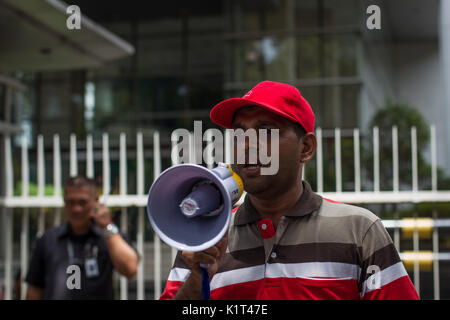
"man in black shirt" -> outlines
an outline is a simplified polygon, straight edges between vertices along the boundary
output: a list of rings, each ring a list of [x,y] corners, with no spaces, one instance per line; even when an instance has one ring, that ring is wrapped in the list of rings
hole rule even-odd
[[[108,208],[98,203],[95,180],[84,177],[78,176],[69,179],[65,185],[64,192],[65,213],[68,221],[60,226],[48,229],[37,241],[26,279],[28,284],[27,299],[113,299],[112,280],[113,268],[128,278],[134,277],[137,271],[138,256],[125,235],[121,234],[112,222],[111,216]]]

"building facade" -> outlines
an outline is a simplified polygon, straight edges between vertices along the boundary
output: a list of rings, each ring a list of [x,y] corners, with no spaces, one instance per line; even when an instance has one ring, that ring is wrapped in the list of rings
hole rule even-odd
[[[316,115],[316,126],[323,129],[324,154],[333,154],[334,128],[340,127],[343,142],[352,140],[354,128],[360,128],[361,134],[370,138],[372,116],[388,102],[407,104],[419,111],[428,125],[435,125],[437,137],[437,164],[450,176],[450,109],[450,5],[445,0],[372,0],[250,0],[184,1],[168,0],[156,5],[149,1],[128,2],[113,0],[101,5],[91,0],[74,0],[70,3],[78,5],[82,14],[129,43],[134,49],[132,53],[94,65],[78,67],[62,60],[55,68],[8,68],[7,63],[0,64],[0,72],[14,79],[20,88],[14,96],[11,110],[0,110],[5,129],[6,122],[14,126],[14,134],[21,128],[28,138],[30,148],[31,180],[36,180],[37,135],[42,135],[47,147],[45,162],[52,166],[52,139],[55,134],[60,135],[63,181],[69,176],[68,162],[71,134],[75,133],[81,150],[86,144],[86,134],[94,137],[94,161],[96,176],[102,167],[102,133],[109,133],[112,190],[116,190],[119,173],[119,134],[126,133],[129,138],[129,158],[135,159],[133,140],[137,132],[143,132],[145,149],[152,150],[152,132],[160,131],[164,169],[170,165],[171,132],[178,128],[193,129],[194,120],[203,120],[203,129],[215,127],[209,119],[209,111],[218,102],[227,98],[241,96],[260,81],[271,80],[294,84],[310,103]],[[375,14],[367,8],[375,4],[379,10],[380,29],[369,29],[368,20]],[[129,193],[135,192],[135,171],[132,167],[128,176]],[[87,153],[79,152],[79,171],[84,173]],[[40,64],[51,58],[52,52],[42,46]],[[146,177],[146,191],[154,177],[150,171]],[[53,181],[53,172],[47,169],[45,181]],[[343,190],[354,190],[354,185],[350,182],[343,185]],[[150,161],[145,167],[151,167],[152,155],[150,150],[145,157]],[[334,180],[330,179],[325,187],[334,190]],[[0,100],[5,96],[4,86],[0,84]],[[0,50],[0,60],[6,61],[7,55]],[[20,146],[20,138],[12,139],[16,147]],[[77,36],[74,29],[66,37]],[[31,36],[22,38],[24,43],[31,40]],[[424,156],[429,160],[429,145]],[[20,180],[19,172],[15,172],[15,180]],[[164,264],[171,264],[166,254]],[[314,188],[315,177],[309,176]],[[443,248],[450,247],[446,239]],[[371,188],[370,183],[361,188]]]

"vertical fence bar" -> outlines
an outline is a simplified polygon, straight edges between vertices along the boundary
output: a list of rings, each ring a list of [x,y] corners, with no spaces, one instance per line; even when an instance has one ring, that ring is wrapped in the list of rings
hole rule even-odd
[[[120,194],[121,196],[125,196],[127,192],[127,160],[126,139],[126,134],[121,132],[120,137],[120,157],[119,162],[120,160],[119,166],[120,166],[119,170],[120,178]]]
[[[339,128],[335,128],[335,168],[336,174],[335,172],[336,184],[336,192],[342,192],[342,174],[341,153],[341,132]]]
[[[28,147],[28,143],[27,139],[25,135],[23,135],[21,141],[21,169],[22,167],[21,174],[22,188],[21,193],[22,197],[28,197],[29,193],[29,168]]]
[[[412,127],[411,130],[411,142],[412,162],[412,191],[414,192],[418,191],[418,172],[417,151],[417,140],[416,127]]]
[[[205,155],[205,161],[208,168],[211,169],[214,167],[214,161],[212,152],[212,148],[207,147],[211,144],[212,144],[212,136],[213,138],[212,132],[211,130],[207,130],[205,133],[206,138],[207,146],[206,150],[208,151]]]
[[[20,250],[21,282],[21,294],[20,299],[23,300],[26,298],[27,287],[27,283],[25,281],[28,265],[28,259],[29,241],[28,237],[29,227],[29,209],[24,207],[22,215],[22,226],[20,236]]]
[[[76,136],[75,134],[71,134],[70,137],[70,177],[76,176],[78,174],[77,157],[77,145]]]
[[[138,263],[137,278],[137,300],[144,300],[145,285],[144,272],[144,264],[145,260],[144,251],[144,210],[143,206],[138,208],[137,231],[137,249],[140,255],[140,258]],[[143,140],[143,136],[142,132],[138,132],[136,138],[136,144],[137,178],[137,183],[136,187],[138,196],[142,196],[144,193],[144,159]]]
[[[5,277],[5,300],[11,300],[12,298],[13,276],[12,272],[13,258],[13,220],[12,209],[8,208],[3,208],[6,219],[6,230],[5,253]]]
[[[378,127],[374,127],[373,130],[373,144],[374,164],[374,191],[379,193],[380,189],[380,178],[379,157],[379,131]]]
[[[355,192],[360,192],[361,190],[361,180],[360,159],[360,144],[359,129],[355,128],[353,132],[354,150],[354,166]]]
[[[44,196],[45,180],[45,173],[44,152],[44,140],[42,135],[38,135],[37,139],[37,165],[38,173],[37,171],[38,192],[38,196],[40,197]]]
[[[13,188],[14,190],[13,181],[13,169],[12,156],[11,143],[11,139],[9,134],[6,134],[4,139],[5,147],[5,160],[4,158],[5,164],[5,180],[6,178],[5,185],[6,197],[12,197],[13,195]]]
[[[137,174],[138,172],[137,179],[137,194],[140,195],[144,195],[144,187],[145,179],[144,181],[145,176],[144,165],[144,153],[143,138],[143,134],[142,132],[138,132],[136,138],[136,148]],[[154,133],[154,140],[155,142],[155,137],[156,133]]]
[[[419,253],[419,235],[417,227],[416,226],[413,232],[413,250],[415,258],[413,267],[414,269],[414,285],[419,296],[420,296],[420,274]],[[414,219],[417,219],[417,213],[415,210],[414,215]]]
[[[433,277],[434,299],[436,300],[440,300],[440,284],[439,265],[440,261],[439,260],[439,242],[438,227],[434,226],[433,227],[432,238],[433,260]],[[433,221],[437,221],[438,217],[438,213],[435,207],[433,209],[432,215]]]
[[[54,216],[53,225],[55,226],[59,226],[61,223],[61,208],[55,208],[54,212]]]
[[[20,236],[20,252],[21,274],[21,298],[22,300],[26,298],[27,284],[24,280],[26,276],[28,265],[28,259],[29,241],[28,237],[29,227],[29,209],[24,207],[22,215],[22,226]],[[26,135],[23,135],[21,142],[21,170],[22,186],[21,195],[25,198],[29,196],[29,170],[28,147],[27,142]]]
[[[126,184],[127,182],[127,165],[126,160],[127,162],[126,147],[126,134],[121,132],[120,137],[120,151],[119,166],[120,184],[119,188],[121,197],[125,197],[127,192]],[[121,275],[120,278],[120,300],[127,300],[128,296],[128,282],[126,277]],[[123,232],[127,232],[127,208],[122,206],[121,211],[120,222],[121,226],[120,227]]]
[[[12,300],[13,284],[13,276],[12,272],[13,260],[13,220],[12,209],[4,207],[3,211],[6,218],[6,226],[5,253],[5,299],[7,300]],[[12,163],[11,140],[9,134],[6,134],[4,139],[5,171],[5,177],[6,197],[13,197],[13,168]]]
[[[154,236],[154,300],[158,299],[162,292],[161,287],[161,242],[158,236],[155,231]],[[160,141],[160,137],[159,132],[155,132],[153,136],[153,151],[154,165],[153,169],[154,173],[154,180],[160,175],[161,171],[161,162]]]
[[[418,189],[418,185],[417,150],[417,142],[416,127],[413,126],[411,129],[411,142],[412,174],[412,191],[417,193]],[[415,253],[416,258],[414,261],[414,284],[420,297],[420,266],[418,258],[419,250],[419,234],[417,228],[415,228],[413,234],[413,250]],[[417,210],[414,213],[414,218],[417,218]]]
[[[53,169],[54,185],[54,197],[61,197],[61,164],[60,143],[60,139],[59,135],[55,134],[53,138],[53,163],[54,171]],[[61,208],[55,208],[54,215],[55,213],[54,220],[54,226],[59,226],[61,219]]]
[[[439,252],[439,237],[438,228],[434,225],[432,235],[433,261],[434,300],[440,300],[440,283],[439,264],[439,260],[438,256]],[[436,130],[435,125],[431,125],[430,129],[431,151],[431,174],[432,186],[431,188],[433,192],[437,192],[437,159],[436,136]],[[432,214],[432,217],[435,222],[438,218],[438,212],[434,206]]]
[[[392,126],[392,156],[393,178],[393,192],[399,192],[399,167],[398,144],[398,131],[397,126]],[[400,251],[400,228],[396,227],[394,230],[394,244],[397,250]],[[397,210],[394,214],[394,217],[397,221],[399,217]]]
[[[38,135],[37,139],[37,169],[38,193],[38,197],[43,197],[45,192],[45,165],[44,160],[44,140],[42,135]],[[43,207],[39,207],[38,227],[37,236],[40,237],[43,233],[45,229],[45,212]]]
[[[399,189],[399,165],[398,144],[398,131],[397,126],[393,126],[392,129],[392,151],[393,159],[392,157],[393,175],[393,191],[398,193]]]
[[[58,197],[61,196],[61,165],[60,144],[60,140],[59,135],[55,134],[53,138],[53,142],[54,146],[53,155],[54,170],[53,174],[54,178],[54,195]]]
[[[103,201],[106,206],[106,199],[107,197],[110,193],[110,187],[111,183],[110,172],[110,168],[109,147],[109,136],[107,133],[103,133],[102,138],[102,190],[103,188],[102,193],[104,197]]]
[[[231,129],[226,129],[225,132],[225,162],[229,164],[233,163],[234,159],[233,158],[233,130]]]
[[[436,137],[436,129],[435,125],[431,125],[430,129],[431,155],[431,175],[432,187],[432,191],[437,191],[437,184],[438,180],[437,171],[437,158]]]
[[[317,128],[316,130],[317,142],[317,192],[322,194],[323,190],[323,158],[322,137],[322,132],[321,128]]]
[[[6,239],[5,244],[5,267],[4,265],[5,271],[5,300],[11,300],[13,296],[12,297],[13,277],[12,271],[13,259],[13,220],[12,209],[8,208],[3,208],[6,217],[5,221],[6,225],[5,232]]]
[[[94,168],[93,149],[93,138],[91,134],[88,134],[86,138],[86,176],[90,178],[94,178]]]
[[[400,252],[400,227],[398,226],[397,225],[394,229],[394,245],[397,251]],[[397,222],[399,219],[399,214],[396,207],[396,211],[394,213],[394,218]]]

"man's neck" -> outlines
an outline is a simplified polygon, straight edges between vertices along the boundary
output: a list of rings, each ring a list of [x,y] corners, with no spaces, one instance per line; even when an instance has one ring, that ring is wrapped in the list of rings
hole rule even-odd
[[[71,230],[73,235],[82,235],[87,234],[90,228],[91,224],[89,222],[89,224],[83,226],[73,227],[75,226],[71,225]]]
[[[253,195],[249,195],[251,203],[260,215],[262,219],[271,219],[274,226],[276,228],[282,216],[289,212],[294,206],[300,198],[303,192],[303,185],[301,179],[295,186],[291,188],[286,192],[279,195],[275,197],[260,197]]]

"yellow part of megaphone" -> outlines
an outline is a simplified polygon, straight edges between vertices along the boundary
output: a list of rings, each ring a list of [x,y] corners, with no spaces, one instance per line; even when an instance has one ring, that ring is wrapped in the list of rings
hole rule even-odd
[[[234,172],[229,164],[226,164],[226,165],[230,171],[232,175],[232,177],[236,182],[239,188],[239,193],[238,200],[241,197],[244,189],[243,182],[239,175]]]

